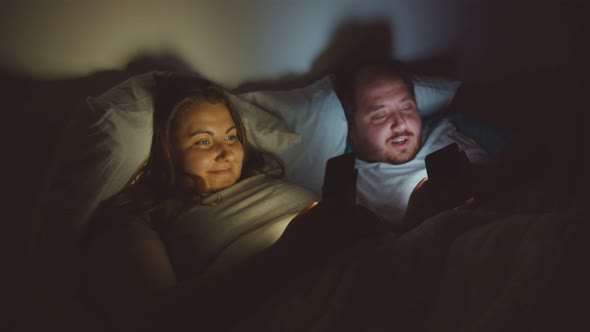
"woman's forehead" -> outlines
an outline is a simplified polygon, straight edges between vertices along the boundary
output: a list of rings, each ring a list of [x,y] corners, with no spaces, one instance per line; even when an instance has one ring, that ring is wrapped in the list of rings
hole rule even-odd
[[[182,111],[177,118],[178,126],[179,130],[183,131],[187,130],[192,131],[197,130],[201,127],[228,127],[235,126],[234,121],[227,107],[224,103],[198,102],[190,105],[184,109]]]

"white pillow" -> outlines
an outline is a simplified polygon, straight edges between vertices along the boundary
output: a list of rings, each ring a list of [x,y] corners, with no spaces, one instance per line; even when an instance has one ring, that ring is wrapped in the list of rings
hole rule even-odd
[[[58,144],[54,158],[50,164],[47,187],[42,190],[38,213],[40,218],[54,220],[74,227],[75,232],[81,229],[100,202],[121,190],[138,167],[148,156],[151,145],[153,120],[152,118],[156,75],[171,75],[165,72],[152,72],[135,76],[112,88],[96,98],[90,97],[71,114],[69,123]],[[242,104],[238,107],[248,133],[254,145],[258,146],[274,153],[279,153],[300,141],[300,136],[290,131],[280,119],[259,109],[255,106]]]
[[[331,77],[327,76],[303,88],[286,91],[258,91],[242,94],[237,97],[248,104],[256,105],[261,109],[281,119],[294,132],[301,136],[301,142],[277,154],[285,163],[287,180],[302,186],[320,194],[323,183],[324,170],[327,160],[344,152],[346,147],[347,124],[343,109],[336,95],[332,85]]]
[[[89,98],[70,114],[69,121],[58,142],[48,171],[46,187],[42,188],[36,215],[43,222],[78,232],[85,226],[90,215],[101,200],[115,193],[123,187],[139,164],[144,161],[151,145],[152,121],[151,117],[152,93],[155,87],[154,72],[135,77],[116,86],[97,98]]]
[[[447,108],[453,99],[462,82],[435,77],[412,75],[411,78],[414,84],[414,89],[417,105],[420,113],[423,118],[437,113]]]
[[[277,152],[286,165],[286,179],[320,194],[323,183],[325,165],[328,159],[343,153],[346,148],[347,124],[342,106],[334,91],[331,77],[327,76],[305,87],[286,91],[257,91],[241,94],[234,99],[241,109],[254,106],[279,118],[294,132],[301,136],[300,144],[292,144],[289,148]],[[414,83],[416,99],[421,116],[424,117],[438,113],[448,107],[461,83],[443,78],[412,75],[412,79]]]
[[[58,221],[79,228],[83,226],[100,202],[122,189],[132,174],[148,155],[151,144],[153,102],[156,75],[170,75],[161,71],[136,76],[110,89],[96,98],[89,97],[71,117],[70,123],[64,133],[53,162],[53,171],[49,172],[48,185],[41,197],[40,213],[42,218]],[[333,89],[331,78],[327,76],[304,88],[282,91],[257,91],[231,96],[244,121],[248,137],[254,145],[274,153],[283,159],[287,172],[287,180],[319,193],[323,183],[324,169],[327,160],[344,152],[346,147],[347,125],[342,107]],[[423,116],[433,114],[450,104],[459,83],[441,79],[416,77],[416,99]]]
[[[105,175],[104,188],[101,199],[106,199],[121,190],[135,170],[148,156],[151,145],[153,121],[153,105],[155,93],[155,80],[158,75],[172,75],[165,72],[153,72],[133,77],[122,83],[110,89],[96,98],[88,97],[86,104],[87,108],[80,111],[99,115],[94,122],[88,126],[88,135],[95,138],[85,144],[83,150],[87,152],[90,147],[97,147],[96,151],[103,150],[109,154],[101,174]],[[273,153],[277,154],[287,149],[292,145],[299,143],[300,136],[290,131],[288,127],[278,118],[261,110],[254,105],[238,102],[236,106],[243,120],[246,132],[253,145]],[[96,187],[100,186],[101,179],[97,179]]]
[[[300,135],[293,132],[286,126],[282,120],[252,104],[244,101],[236,96],[230,94],[229,97],[240,115],[245,128],[247,138],[253,145],[259,148],[273,153],[278,154],[292,146],[298,144],[301,140]]]

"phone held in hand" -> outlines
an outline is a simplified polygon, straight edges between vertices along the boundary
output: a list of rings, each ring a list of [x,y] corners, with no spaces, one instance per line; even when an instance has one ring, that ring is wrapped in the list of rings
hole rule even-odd
[[[426,156],[425,161],[428,179],[436,182],[439,181],[451,181],[458,180],[467,176],[470,161],[464,151],[461,151],[456,143],[452,143]]]

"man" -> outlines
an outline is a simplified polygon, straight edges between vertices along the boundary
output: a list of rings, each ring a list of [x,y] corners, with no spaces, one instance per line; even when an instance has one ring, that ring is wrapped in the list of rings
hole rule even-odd
[[[427,176],[425,161],[427,155],[452,143],[457,143],[460,149],[464,151],[472,163],[486,160],[487,153],[475,141],[458,132],[453,124],[448,120],[444,119],[423,128],[418,105],[415,98],[412,80],[396,64],[378,63],[365,66],[343,78],[339,83],[338,91],[349,125],[349,140],[357,157],[356,166],[358,170],[357,191],[357,202],[368,208],[383,220],[399,225],[404,218],[411,194]]]

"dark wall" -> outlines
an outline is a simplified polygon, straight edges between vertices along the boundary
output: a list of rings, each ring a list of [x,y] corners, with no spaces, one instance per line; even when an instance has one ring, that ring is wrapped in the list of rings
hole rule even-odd
[[[529,148],[537,150],[531,167],[543,168],[547,176],[582,193],[590,183],[585,171],[588,165],[589,137],[587,133],[588,107],[585,98],[589,87],[588,72],[588,42],[590,35],[590,5],[585,1],[558,0],[554,1],[498,1],[472,2],[470,14],[467,19],[464,43],[460,45],[457,55],[457,76],[466,83],[457,103],[458,110],[473,117],[505,126],[529,140]]]

